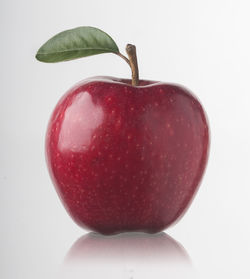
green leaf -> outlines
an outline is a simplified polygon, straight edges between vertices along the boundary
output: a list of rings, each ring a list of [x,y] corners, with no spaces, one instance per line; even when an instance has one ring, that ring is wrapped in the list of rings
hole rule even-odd
[[[59,33],[47,41],[38,51],[36,55],[36,59],[42,62],[46,62],[50,63],[70,60],[93,55],[104,53],[119,53],[119,49],[113,39],[107,34],[101,30],[93,27],[79,27],[74,29],[69,30]]]

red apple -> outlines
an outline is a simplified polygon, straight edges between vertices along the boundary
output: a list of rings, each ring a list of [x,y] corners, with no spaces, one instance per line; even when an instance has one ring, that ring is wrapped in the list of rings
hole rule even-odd
[[[66,93],[56,106],[48,126],[46,142],[47,161],[51,176],[57,191],[65,207],[76,223],[82,227],[105,234],[110,234],[128,231],[142,231],[152,233],[158,232],[165,229],[183,215],[197,191],[200,182],[207,162],[209,142],[209,133],[207,120],[203,109],[197,98],[184,88],[176,85],[157,82],[140,80],[138,86],[132,86],[131,81],[107,77],[98,77],[82,81]]]
[[[49,123],[46,140],[47,162],[51,176],[57,191],[65,207],[76,223],[83,227],[105,234],[110,234],[128,231],[142,231],[152,233],[161,231],[181,217],[189,205],[197,190],[207,162],[209,143],[209,132],[206,117],[201,105],[194,95],[184,88],[177,85],[151,81],[140,80],[135,45],[128,44],[126,48],[128,58],[121,53],[113,39],[100,29],[84,26],[62,32],[49,39],[38,51],[36,57],[41,62],[59,62],[102,53],[113,53],[124,59],[132,70],[132,80],[127,80],[108,77],[98,77],[82,81],[66,93],[56,106]]]

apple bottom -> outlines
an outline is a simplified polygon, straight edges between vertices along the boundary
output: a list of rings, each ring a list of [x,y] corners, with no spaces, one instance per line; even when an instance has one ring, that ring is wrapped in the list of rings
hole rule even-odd
[[[126,184],[122,187],[118,180],[116,190],[112,190],[112,193],[107,193],[101,183],[99,191],[94,190],[74,192],[73,196],[70,192],[70,198],[62,197],[63,204],[70,215],[78,225],[85,229],[98,232],[104,234],[113,234],[125,232],[136,231],[151,233],[156,233],[162,231],[178,220],[184,214],[191,202],[195,192],[197,190],[196,185],[186,193],[184,198],[182,193],[168,187],[161,186],[156,189],[147,185],[143,187],[133,186],[135,190],[126,191]],[[86,196],[81,201],[81,195]],[[76,194],[76,198],[71,198]]]
[[[142,183],[141,176],[137,174],[126,173],[126,170],[121,163],[118,177],[114,175],[113,181],[106,182],[95,177],[87,179],[84,184],[76,185],[70,187],[71,191],[66,188],[63,192],[60,184],[60,191],[58,191],[65,207],[75,222],[83,228],[98,232],[104,234],[113,234],[132,231],[140,231],[150,233],[156,233],[162,231],[178,220],[184,213],[191,202],[198,185],[194,182],[193,187],[185,191],[180,186],[176,187],[176,179],[169,177],[167,180],[162,177],[162,183],[158,180],[158,184],[155,183],[154,179],[149,177]],[[102,170],[96,170],[96,173],[102,173]],[[115,169],[117,172],[117,164]],[[92,187],[87,186],[92,184]],[[145,169],[143,172],[145,176]]]

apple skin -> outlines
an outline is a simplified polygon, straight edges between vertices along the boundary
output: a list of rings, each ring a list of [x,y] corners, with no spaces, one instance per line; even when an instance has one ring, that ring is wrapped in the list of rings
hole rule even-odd
[[[49,122],[46,138],[46,155],[49,171],[57,192],[66,209],[75,222],[85,229],[89,229],[104,234],[112,234],[130,231],[141,231],[149,233],[155,233],[163,230],[176,221],[182,216],[190,204],[199,186],[207,162],[209,147],[209,130],[206,115],[200,103],[195,96],[179,85],[150,81],[141,80],[139,86],[131,86],[131,81],[109,77],[97,77],[85,80],[77,84],[64,95],[56,106]]]

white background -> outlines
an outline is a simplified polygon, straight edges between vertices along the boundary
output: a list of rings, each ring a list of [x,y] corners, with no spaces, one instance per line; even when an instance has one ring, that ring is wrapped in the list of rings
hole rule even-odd
[[[77,1],[55,0],[31,1],[1,0],[0,5],[0,67],[0,132],[0,214],[1,222],[0,277],[5,279],[32,278],[119,278],[127,279],[154,278],[165,278],[171,265],[171,252],[165,251],[166,258],[152,248],[156,256],[143,258],[144,248],[134,253],[128,239],[127,250],[121,245],[112,257],[104,260],[106,253],[91,245],[71,271],[74,275],[69,275],[67,254],[74,242],[87,232],[76,226],[64,210],[54,190],[46,168],[44,156],[44,138],[48,119],[56,103],[62,94],[75,83],[87,77],[98,75],[130,77],[129,67],[118,56],[107,54],[59,64],[45,64],[37,62],[34,58],[37,49],[50,37],[63,30],[86,25],[98,27],[109,33],[122,51],[128,42],[136,44],[137,48],[141,78],[179,83],[191,89],[200,99],[208,114],[211,130],[211,149],[208,167],[200,189],[191,207],[180,222],[167,230],[167,234],[183,245],[192,263],[188,264],[191,271],[186,273],[192,278],[250,278],[250,225],[249,221],[250,203],[250,87],[249,83],[250,73],[250,5],[248,0],[202,0],[128,1],[106,0]],[[177,261],[172,271],[177,274],[185,271],[184,263]],[[101,238],[102,245],[107,245],[107,239]],[[147,253],[152,249],[147,246]],[[113,250],[112,245],[107,250]]]

